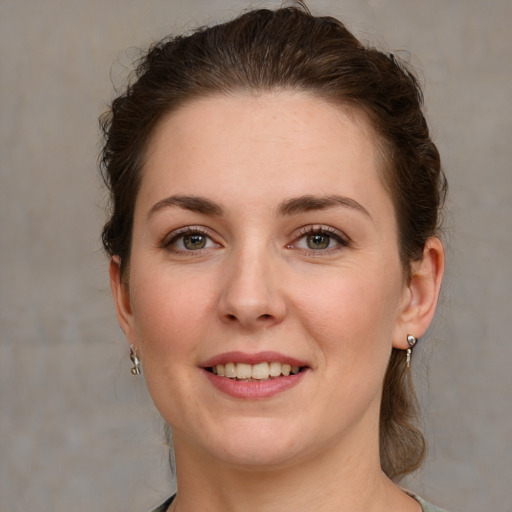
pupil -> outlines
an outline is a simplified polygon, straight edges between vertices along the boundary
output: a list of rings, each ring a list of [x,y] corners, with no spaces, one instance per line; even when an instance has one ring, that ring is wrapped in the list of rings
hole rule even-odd
[[[307,240],[308,246],[312,249],[324,249],[328,247],[329,246],[330,238],[329,236],[321,234],[316,234],[308,236]]]
[[[206,244],[206,239],[203,235],[197,234],[192,234],[194,235],[189,235],[185,236],[183,240],[184,246],[188,249],[203,249]]]

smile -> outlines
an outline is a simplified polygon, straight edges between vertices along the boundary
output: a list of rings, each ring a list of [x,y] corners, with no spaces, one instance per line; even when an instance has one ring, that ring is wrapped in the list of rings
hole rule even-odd
[[[293,366],[287,363],[282,363],[275,360],[270,362],[263,362],[255,364],[229,362],[225,364],[218,364],[205,369],[210,372],[221,377],[245,381],[263,381],[278,378],[283,376],[287,378],[290,374],[294,375],[297,374],[305,368],[298,366]]]
[[[305,378],[311,368],[307,362],[288,355],[272,351],[261,351],[257,353],[250,353],[238,351],[231,351],[217,355],[202,363],[201,367],[209,382],[218,390],[225,394],[237,399],[247,399],[252,400],[270,398],[296,386]]]

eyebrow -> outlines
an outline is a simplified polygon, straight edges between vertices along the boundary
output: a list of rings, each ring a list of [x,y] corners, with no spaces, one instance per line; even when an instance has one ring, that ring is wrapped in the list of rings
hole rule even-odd
[[[176,206],[183,209],[192,211],[203,214],[217,216],[223,216],[223,208],[217,203],[204,197],[188,195],[174,195],[158,201],[148,212],[148,219],[156,213],[166,208]]]
[[[319,196],[305,195],[295,198],[291,198],[284,201],[278,206],[277,211],[278,215],[283,216],[288,216],[310,211],[321,210],[338,207],[350,208],[362,213],[371,219],[371,215],[360,203],[350,198],[337,195]],[[222,217],[224,210],[221,205],[205,197],[189,195],[174,195],[163,199],[154,204],[148,213],[148,219],[161,210],[171,207],[177,207],[202,214]]]
[[[319,196],[305,195],[297,198],[293,198],[283,201],[278,208],[278,213],[281,215],[292,215],[310,211],[327,209],[341,206],[359,211],[371,219],[372,218],[369,212],[358,202],[350,198],[337,195]]]

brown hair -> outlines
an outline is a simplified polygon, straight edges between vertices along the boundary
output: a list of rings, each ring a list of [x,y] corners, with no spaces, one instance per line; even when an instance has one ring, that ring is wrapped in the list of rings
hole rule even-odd
[[[330,102],[365,113],[377,135],[385,163],[384,179],[394,203],[398,227],[400,256],[405,274],[409,275],[411,261],[421,259],[425,241],[438,232],[439,214],[447,190],[437,149],[430,138],[428,127],[422,112],[422,94],[414,75],[392,56],[361,44],[341,22],[331,17],[315,17],[297,8],[283,8],[273,11],[263,9],[248,12],[230,22],[198,30],[189,35],[164,39],[152,47],[138,65],[135,80],[124,93],[113,101],[111,110],[102,116],[101,123],[105,139],[101,162],[102,174],[111,194],[112,215],[103,229],[102,237],[106,253],[121,257],[121,271],[125,273],[129,262],[134,208],[149,139],[162,118],[188,101],[214,94],[233,94],[239,91],[265,91],[279,89],[305,91]],[[397,479],[417,468],[424,457],[425,445],[424,438],[416,426],[416,399],[402,351],[393,349],[384,383],[380,423],[381,467],[390,478]]]

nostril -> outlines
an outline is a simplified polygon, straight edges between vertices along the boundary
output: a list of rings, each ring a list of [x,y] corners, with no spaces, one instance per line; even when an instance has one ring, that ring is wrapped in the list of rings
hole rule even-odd
[[[263,314],[262,316],[261,314],[259,318],[264,320],[272,318],[271,317],[271,315],[269,314]]]

